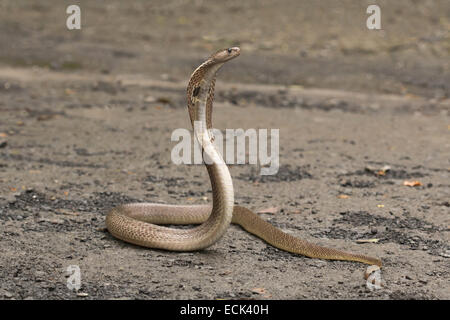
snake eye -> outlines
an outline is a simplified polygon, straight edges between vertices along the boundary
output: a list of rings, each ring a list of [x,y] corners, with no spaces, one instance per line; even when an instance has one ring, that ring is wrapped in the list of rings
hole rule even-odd
[[[233,51],[232,50],[231,48],[228,48],[227,51],[229,54]]]

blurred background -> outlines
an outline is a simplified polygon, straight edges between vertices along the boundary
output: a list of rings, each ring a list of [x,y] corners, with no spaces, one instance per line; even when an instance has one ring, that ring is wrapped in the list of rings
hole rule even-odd
[[[449,96],[450,88],[450,2],[446,0],[353,1],[349,0],[339,1],[328,0],[314,1],[285,0],[279,1],[255,0],[205,1],[201,0],[103,1],[48,1],[1,0],[0,5],[0,64],[18,67],[42,67],[63,72],[85,71],[111,74],[124,73],[141,73],[155,79],[187,81],[193,67],[215,50],[231,46],[241,46],[243,55],[223,71],[222,79],[233,82],[283,84],[357,91],[418,95],[441,99]],[[81,30],[68,31],[66,27],[66,7],[75,3],[81,7]],[[367,8],[372,3],[381,7],[381,30],[366,29]]]

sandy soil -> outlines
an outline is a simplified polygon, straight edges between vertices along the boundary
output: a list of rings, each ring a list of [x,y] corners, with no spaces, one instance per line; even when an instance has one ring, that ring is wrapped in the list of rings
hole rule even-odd
[[[0,157],[0,299],[439,299],[449,299],[450,163],[450,34],[450,4],[446,1],[376,1],[382,9],[382,31],[370,31],[365,28],[367,2],[254,1],[227,1],[226,5],[207,1],[79,2],[82,12],[82,31],[69,31],[65,28],[66,4],[56,1],[2,1],[0,8]],[[277,175],[260,177],[256,165],[230,165],[235,188],[235,202],[255,210],[277,208],[260,216],[287,232],[324,245],[376,256],[383,260],[382,289],[369,291],[362,276],[366,266],[358,263],[316,260],[280,251],[233,225],[217,244],[202,252],[180,253],[146,249],[115,240],[105,229],[104,216],[111,207],[125,202],[204,203],[212,201],[207,173],[202,165],[173,165],[169,154],[176,143],[169,140],[173,129],[190,127],[185,106],[185,86],[191,71],[211,52],[230,45],[241,45],[243,55],[225,66],[218,79],[213,123],[216,128],[280,128],[280,169]],[[68,265],[79,265],[83,284],[78,294],[66,288]],[[420,186],[404,186],[404,181],[420,181]],[[378,239],[377,243],[357,243],[362,239]],[[386,165],[391,170],[379,172]]]

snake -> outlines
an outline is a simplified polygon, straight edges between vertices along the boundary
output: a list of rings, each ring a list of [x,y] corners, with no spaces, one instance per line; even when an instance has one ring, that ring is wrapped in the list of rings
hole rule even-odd
[[[231,223],[239,225],[245,230],[279,249],[311,258],[337,260],[354,261],[381,267],[381,260],[365,255],[347,252],[318,245],[291,235],[283,231],[259,217],[259,215],[248,209],[234,204],[234,192],[232,179],[227,166],[222,157],[213,145],[214,137],[211,132],[212,124],[212,112],[217,71],[227,62],[239,56],[241,51],[239,47],[230,47],[216,52],[194,70],[188,83],[187,90],[187,104],[190,120],[195,136],[203,151],[203,163],[206,167],[210,180],[212,192],[212,204],[198,205],[181,205],[154,203],[129,203],[120,205],[113,208],[107,213],[105,221],[107,229],[114,237],[129,243],[150,248],[181,252],[202,250],[216,243],[225,233]],[[176,225],[193,225],[188,229]]]

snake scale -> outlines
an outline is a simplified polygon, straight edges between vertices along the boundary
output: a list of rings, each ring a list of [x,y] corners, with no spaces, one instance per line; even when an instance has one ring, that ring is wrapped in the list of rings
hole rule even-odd
[[[312,258],[339,260],[356,261],[372,265],[382,266],[379,259],[359,254],[350,253],[317,245],[290,235],[273,226],[248,209],[243,207],[234,205],[234,193],[232,180],[228,169],[222,158],[213,145],[209,129],[213,127],[211,121],[216,73],[226,62],[238,56],[241,50],[237,47],[220,50],[211,56],[195,70],[191,76],[187,89],[188,111],[195,135],[203,149],[205,155],[212,159],[205,165],[209,175],[212,188],[212,205],[196,205],[192,206],[149,203],[134,203],[121,205],[110,210],[106,217],[106,227],[112,235],[124,241],[146,247],[177,251],[192,251],[207,248],[219,240],[225,233],[230,223],[238,224],[244,229],[280,249]],[[162,226],[166,224],[197,224],[191,228],[174,228]]]

